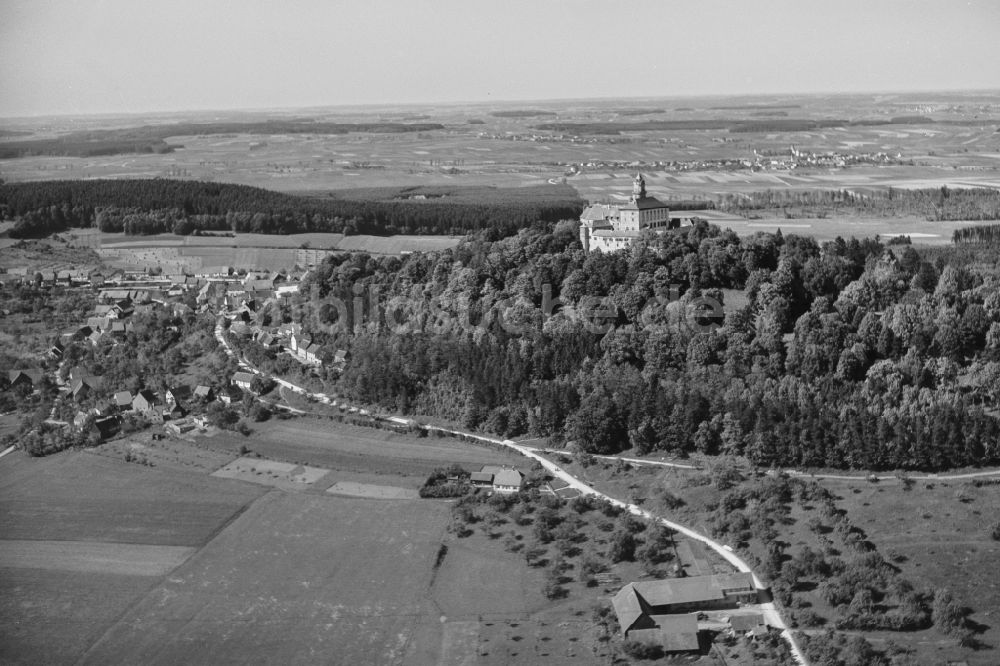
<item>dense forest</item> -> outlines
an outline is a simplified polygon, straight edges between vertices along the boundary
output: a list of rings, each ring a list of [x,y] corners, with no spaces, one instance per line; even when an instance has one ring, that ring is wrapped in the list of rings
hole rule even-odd
[[[73,132],[59,137],[43,139],[29,139],[0,143],[0,160],[41,155],[84,157],[121,154],[171,152],[175,147],[164,140],[169,137],[226,134],[251,134],[255,135],[298,134],[395,133],[428,131],[444,129],[443,125],[435,123],[338,123],[298,120],[272,121],[257,122],[183,123]]]
[[[520,188],[474,188],[474,193],[437,188],[425,194],[418,188],[410,188],[414,192],[348,193],[323,196],[295,196],[250,186],[164,179],[133,179],[129,180],[49,181],[0,184],[0,219],[15,219],[11,237],[37,237],[75,227],[97,227],[104,231],[141,234],[172,233],[185,235],[202,231],[226,230],[270,234],[317,232],[384,235],[401,234],[463,235],[472,232],[484,232],[497,239],[539,221],[550,222],[579,215],[583,204],[572,187],[555,185]]]
[[[1000,219],[1000,191],[989,188],[973,188],[951,189],[945,186],[940,188],[875,190],[867,192],[840,190],[780,190],[724,195],[716,202],[719,209],[743,215],[750,215],[755,211],[784,210],[791,217],[823,217],[850,214],[864,215],[873,217],[918,216],[930,221],[970,220],[975,221]],[[980,226],[961,231],[975,237],[979,232]]]
[[[474,238],[449,251],[402,258],[335,255],[313,272],[299,303],[290,310],[262,312],[265,321],[298,320],[324,347],[350,349],[351,361],[341,375],[331,370],[327,378],[343,396],[407,413],[440,417],[508,436],[545,435],[595,453],[659,450],[680,455],[692,452],[743,454],[756,464],[871,469],[935,469],[1000,462],[995,404],[1000,395],[1000,279],[993,258],[970,263],[940,252],[930,261],[911,246],[900,247],[898,256],[875,240],[838,240],[819,245],[813,239],[762,233],[746,238],[703,223],[626,252],[585,254],[578,245],[575,222],[569,221],[493,242]],[[729,304],[722,327],[710,327],[705,304],[734,297],[739,288],[747,304]]]

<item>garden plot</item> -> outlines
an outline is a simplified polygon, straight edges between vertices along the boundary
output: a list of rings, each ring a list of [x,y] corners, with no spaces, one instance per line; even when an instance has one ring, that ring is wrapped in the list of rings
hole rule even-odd
[[[329,473],[328,469],[248,457],[240,457],[211,474],[214,477],[236,479],[287,489],[301,489],[310,487]]]

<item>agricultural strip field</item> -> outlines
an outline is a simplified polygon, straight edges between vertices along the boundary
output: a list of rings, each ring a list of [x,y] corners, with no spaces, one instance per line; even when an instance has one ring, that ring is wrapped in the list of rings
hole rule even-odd
[[[310,418],[300,418],[292,420],[263,422],[254,426],[255,431],[249,437],[229,432],[220,432],[212,436],[196,439],[199,445],[236,452],[243,446],[269,459],[341,471],[409,478],[420,483],[435,469],[457,463],[473,471],[485,464],[524,465],[524,459],[514,454],[448,438],[422,437]]]
[[[234,663],[249,658],[258,663],[422,664],[601,663],[589,649],[589,599],[549,603],[540,594],[542,572],[482,536],[456,542],[445,534],[450,505],[441,501],[373,500],[279,492],[261,498],[214,540],[132,607],[80,660],[85,664],[126,663]]]
[[[433,566],[448,517],[447,504],[432,502],[397,502],[388,510],[384,502],[335,498],[296,493],[273,493],[261,499],[212,542],[134,606],[81,660],[85,664],[128,663],[159,664],[190,663],[304,663],[385,664],[433,663],[441,625],[439,612],[424,598],[434,573]]]
[[[168,234],[140,237],[114,233],[106,233],[93,229],[75,229],[65,234],[72,244],[94,250],[104,263],[112,267],[134,270],[160,268],[167,273],[225,272],[230,267],[237,269],[284,270],[313,265],[321,261],[326,252],[363,252],[382,255],[399,255],[410,252],[443,250],[454,247],[462,240],[460,236],[412,236],[408,235],[382,236],[315,233],[285,235],[239,234],[234,237],[218,236],[179,236]]]
[[[53,569],[83,573],[112,573],[137,576],[162,576],[168,573],[195,552],[196,548],[179,546],[158,546],[78,541],[12,540],[0,540],[0,567],[17,568]]]
[[[36,460],[18,452],[0,460],[0,664],[72,663],[130,607],[170,571],[193,554],[265,490],[257,486],[195,474],[130,464],[83,452],[66,453]]]
[[[951,245],[954,230],[976,225],[992,224],[989,222],[949,221],[930,221],[918,218],[880,218],[843,216],[820,219],[787,219],[775,217],[748,220],[737,218],[710,220],[724,229],[729,227],[739,236],[749,236],[759,232],[775,233],[779,228],[784,235],[792,234],[814,238],[821,243],[840,237],[847,239],[852,237],[863,238],[881,237],[883,241],[889,238],[901,235],[909,235],[913,244]]]
[[[37,460],[18,454],[5,457],[0,468],[0,533],[3,539],[30,540],[92,541],[167,546],[191,546],[203,544],[238,510],[264,492],[259,488],[234,481],[209,479],[203,476],[133,465],[85,453],[73,453]]]

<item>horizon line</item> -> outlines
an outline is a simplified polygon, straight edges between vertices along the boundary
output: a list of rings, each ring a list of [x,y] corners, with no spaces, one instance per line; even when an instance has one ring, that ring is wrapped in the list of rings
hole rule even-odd
[[[629,100],[633,101],[648,100],[669,100],[727,98],[751,98],[777,96],[792,97],[880,95],[902,95],[936,93],[1000,93],[1000,87],[992,88],[947,88],[892,90],[818,91],[731,93],[698,93],[667,95],[632,95],[623,97],[612,95],[581,97],[523,98],[409,102],[378,102],[315,104],[291,106],[256,107],[220,107],[156,109],[137,111],[94,111],[78,113],[64,112],[0,116],[0,120],[32,120],[52,118],[86,118],[140,116],[161,114],[286,112],[331,109],[363,109],[368,108],[450,106],[475,105],[479,106],[529,103],[547,104],[588,101]]]

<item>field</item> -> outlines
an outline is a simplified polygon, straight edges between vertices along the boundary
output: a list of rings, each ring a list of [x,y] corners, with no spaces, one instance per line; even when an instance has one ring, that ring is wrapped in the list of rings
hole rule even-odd
[[[319,419],[302,418],[284,421],[271,421],[255,425],[253,434],[248,437],[230,432],[220,432],[210,437],[197,438],[198,445],[236,453],[242,446],[268,459],[335,470],[331,478],[335,479],[338,473],[359,473],[395,479],[388,485],[420,486],[433,469],[457,463],[471,470],[486,464],[521,464],[524,460],[516,455],[448,438],[430,437],[421,438],[411,435],[342,424]]]
[[[933,221],[912,217],[888,218],[853,217],[831,217],[823,219],[787,219],[765,214],[761,219],[745,220],[736,216],[729,216],[711,221],[723,228],[730,228],[740,236],[746,236],[758,232],[773,232],[780,229],[784,235],[792,234],[812,237],[821,242],[832,240],[839,236],[846,239],[851,237],[866,238],[878,236],[883,240],[900,235],[910,236],[912,243],[923,245],[950,245],[955,230],[977,224],[988,224],[981,222],[951,221]]]
[[[545,115],[525,114],[502,104],[310,109],[308,115],[321,123],[379,123],[418,118],[445,128],[407,133],[259,134],[261,121],[285,121],[287,113],[235,113],[231,118],[167,116],[6,121],[7,129],[46,139],[63,131],[186,122],[255,123],[253,132],[166,137],[177,149],[170,153],[74,157],[39,156],[0,160],[0,177],[10,181],[151,177],[239,183],[312,196],[344,196],[420,188],[490,187],[505,188],[565,183],[588,201],[623,201],[629,196],[635,172],[643,172],[649,193],[666,201],[705,201],[767,190],[846,190],[860,196],[893,188],[1000,188],[1000,95],[989,93],[779,96],[739,98],[553,101],[536,104]],[[283,269],[311,265],[321,258],[310,248],[390,254],[453,247],[458,238],[343,236],[335,234],[227,238],[166,236],[128,239],[75,234],[113,267],[194,272],[242,268]],[[711,220],[742,235],[777,230],[829,240],[837,237],[909,234],[917,244],[949,243],[954,230],[972,222],[933,223],[919,217],[787,219],[772,212],[757,220],[723,215]],[[794,150],[806,155],[831,156],[822,164],[780,165]],[[737,124],[763,123],[759,132],[733,131]],[[835,118],[841,124],[802,129],[809,122],[824,124]],[[733,165],[760,158],[760,168]],[[859,163],[838,162],[837,156],[861,159]],[[550,121],[560,128],[544,129]]]
[[[291,192],[321,192],[370,187],[438,185],[520,186],[567,181],[587,200],[627,195],[636,169],[644,171],[651,194],[667,199],[689,199],[764,189],[849,189],[859,191],[890,187],[1000,187],[1000,96],[989,93],[828,95],[640,100],[563,100],[535,104],[547,117],[503,113],[510,105],[489,104],[313,109],[308,112],[317,122],[382,122],[416,117],[445,126],[442,130],[396,134],[274,134],[234,133],[166,138],[177,150],[163,155],[116,155],[101,157],[27,157],[0,161],[3,178],[14,181],[66,178],[168,177],[240,183]],[[793,146],[804,153],[886,153],[898,164],[760,171],[699,169],[699,161],[752,159],[755,151],[769,159],[783,159]],[[40,138],[64,131],[203,120],[192,116],[21,120],[5,122],[7,129],[31,132]],[[787,118],[811,121],[844,120],[840,126],[794,131],[763,127],[757,132],[730,131],[731,126],[748,122],[779,122],[760,116],[780,108]],[[615,135],[587,130],[596,123],[636,123]],[[283,113],[234,114],[230,121],[284,120]],[[669,162],[691,162],[692,169],[666,171],[658,165]],[[684,128],[683,123],[715,124],[715,129]],[[551,121],[566,126],[563,130],[538,129]],[[676,123],[651,130],[648,121]]]
[[[201,476],[131,465],[84,453],[69,453],[37,461],[15,452],[0,462],[0,663],[68,663],[74,660],[161,578],[215,536],[238,513],[264,491],[259,487]]]
[[[263,424],[252,437],[150,440],[145,433],[108,443],[91,452],[68,452],[37,460],[15,452],[0,463],[0,663],[277,663],[446,664],[531,662],[601,664],[589,608],[599,590],[551,602],[541,594],[543,572],[481,533],[460,540],[446,532],[451,503],[414,498],[427,470],[452,462],[525,464],[488,449],[446,439],[417,438],[305,419]],[[329,469],[226,452],[245,443],[255,450],[339,464]],[[238,480],[252,467],[269,479]]]
[[[915,481],[910,491],[898,479],[876,483],[825,480],[821,483],[840,497],[838,504],[877,547],[900,568],[903,577],[932,589],[949,588],[959,600],[974,611],[970,617],[979,632],[975,638],[989,648],[979,651],[958,648],[934,632],[921,632],[913,636],[912,645],[920,647],[920,666],[963,660],[972,665],[995,665],[1000,644],[1000,584],[996,574],[1000,551],[1000,542],[990,538],[990,529],[1000,513],[1000,486],[988,485],[976,488],[970,481]]]
[[[433,576],[433,563],[444,530],[446,507],[440,504],[399,503],[389,512],[381,502],[295,494],[272,494],[259,501],[210,544],[153,590],[84,655],[82,663],[222,663],[249,657],[260,663],[415,663],[415,649],[432,646],[441,627],[440,615],[423,598]]]
[[[177,236],[169,234],[146,236],[129,236],[119,233],[107,233],[92,229],[74,229],[60,236],[72,246],[86,249],[110,267],[137,270],[160,267],[165,273],[225,272],[230,267],[237,269],[289,270],[312,265],[322,260],[323,251],[364,252],[372,254],[399,255],[407,252],[440,250],[456,246],[462,238],[451,236],[416,236],[400,235],[385,237],[366,235],[347,236],[331,233],[313,233],[286,235],[240,234],[233,236]]]

